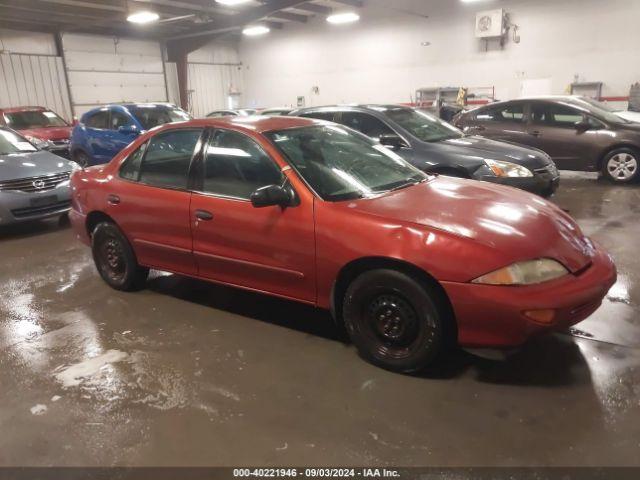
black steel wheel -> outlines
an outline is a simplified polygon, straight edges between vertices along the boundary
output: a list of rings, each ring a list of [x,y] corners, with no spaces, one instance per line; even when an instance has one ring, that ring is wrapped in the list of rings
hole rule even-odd
[[[110,222],[102,222],[95,227],[92,236],[92,247],[94,262],[103,280],[114,289],[124,291],[133,291],[143,288],[150,270],[138,265],[135,255],[128,241],[117,226]]]
[[[400,271],[382,269],[366,272],[355,279],[349,287],[345,296],[343,310],[344,321],[350,336],[362,356],[372,363],[388,370],[406,373],[422,370],[434,361],[444,349],[445,343],[444,321],[454,321],[446,318],[446,312],[442,305],[442,299],[432,286]]]

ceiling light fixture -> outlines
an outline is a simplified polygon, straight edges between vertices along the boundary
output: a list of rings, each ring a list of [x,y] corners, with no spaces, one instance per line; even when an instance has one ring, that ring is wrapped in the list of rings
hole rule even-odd
[[[326,20],[330,23],[335,24],[343,24],[352,23],[360,20],[360,15],[354,12],[345,12],[343,13],[339,13],[328,16]]]
[[[127,21],[132,23],[141,24],[146,24],[158,21],[160,17],[158,13],[152,11],[142,10],[131,13],[127,18]]]
[[[256,26],[251,26],[244,28],[243,33],[244,35],[251,36],[258,36],[266,34],[270,32],[271,30],[267,27],[263,25],[254,25]]]

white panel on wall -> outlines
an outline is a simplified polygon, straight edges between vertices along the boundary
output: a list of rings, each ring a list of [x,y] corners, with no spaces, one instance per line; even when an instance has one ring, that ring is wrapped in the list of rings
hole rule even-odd
[[[166,82],[167,86],[168,100],[169,102],[179,106],[180,104],[180,97],[178,76],[177,69],[177,64],[172,62],[166,62],[165,65]]]
[[[188,72],[190,97],[190,111],[196,117],[203,117],[212,111],[219,109],[227,108],[227,102],[230,92],[242,92],[243,86],[243,81],[242,72],[239,66],[229,65],[218,65],[198,63],[190,63]]]
[[[56,55],[57,53],[54,36],[52,34],[4,29],[0,29],[0,53],[14,53],[44,55]]]
[[[8,54],[0,54],[0,107],[41,106],[49,108],[56,112],[68,121],[72,121],[72,113],[64,71],[62,58],[52,56]]]
[[[167,92],[161,47],[159,42],[80,34],[64,34],[62,40],[74,110],[77,116],[97,106],[110,103],[129,102],[167,102]]]

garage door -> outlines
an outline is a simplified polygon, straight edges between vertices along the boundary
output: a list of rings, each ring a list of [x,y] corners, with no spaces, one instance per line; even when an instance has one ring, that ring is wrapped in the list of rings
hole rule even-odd
[[[161,48],[159,42],[79,34],[64,34],[62,38],[63,49],[67,67],[73,108],[78,116],[95,107],[109,103],[132,102],[167,102],[167,93],[163,61]]]
[[[72,114],[62,60],[60,57],[45,55],[0,54],[0,107],[37,106],[46,107],[56,112],[68,121],[72,121]]]
[[[190,97],[190,109],[192,114],[196,117],[203,117],[214,110],[230,108],[228,104],[230,93],[242,91],[242,73],[238,66],[232,65],[209,64],[205,63],[188,63],[189,70],[188,74]]]

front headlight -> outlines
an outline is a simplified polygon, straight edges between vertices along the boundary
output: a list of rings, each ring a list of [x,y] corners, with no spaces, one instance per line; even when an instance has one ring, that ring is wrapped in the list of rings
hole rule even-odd
[[[71,169],[71,171],[72,173],[77,171],[82,170],[82,167],[77,163],[73,161],[68,161],[68,164]]]
[[[530,261],[520,262],[485,275],[479,278],[475,279],[472,283],[488,285],[530,285],[539,284],[559,278],[569,274],[569,272],[563,265],[556,261],[551,259],[538,259]]]
[[[488,159],[484,161],[486,164],[492,171],[497,177],[517,177],[521,178],[528,177],[533,177],[533,173],[528,169],[520,165],[513,163],[504,161],[492,160]]]
[[[39,149],[45,149],[51,146],[52,144],[50,141],[27,135],[27,136],[24,137],[31,143]]]

